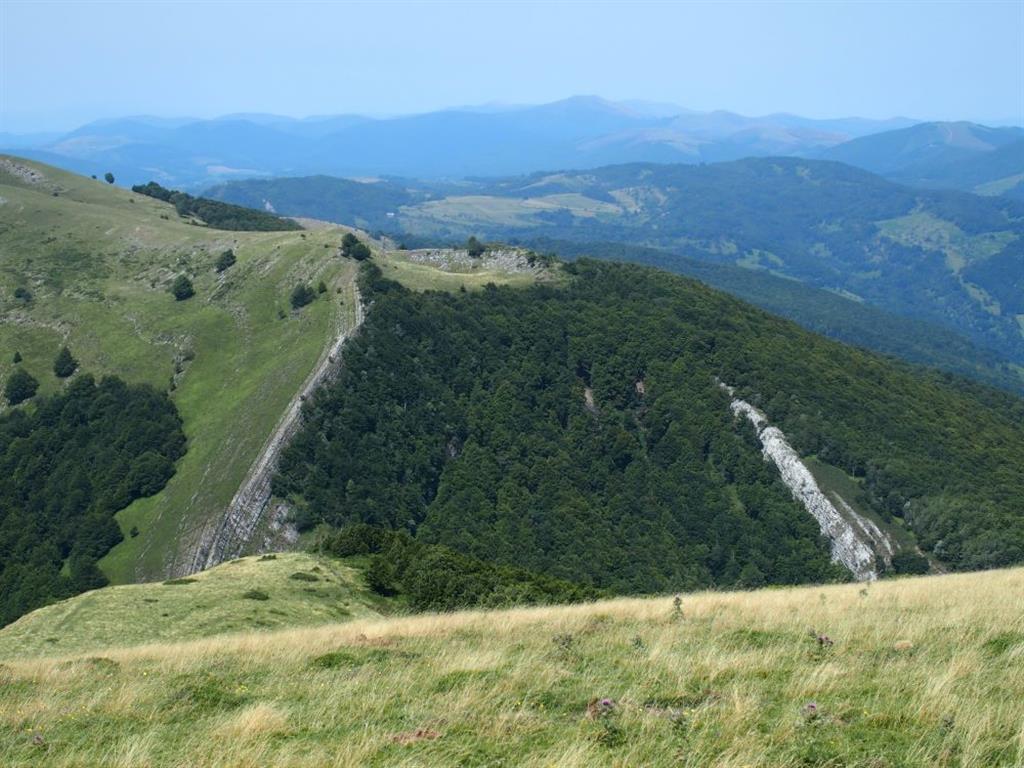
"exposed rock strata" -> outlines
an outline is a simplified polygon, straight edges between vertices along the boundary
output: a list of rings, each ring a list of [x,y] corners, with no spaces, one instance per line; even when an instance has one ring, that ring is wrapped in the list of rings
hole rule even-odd
[[[240,487],[216,525],[207,527],[195,548],[191,560],[175,570],[176,577],[206,569],[239,555],[254,538],[270,507],[272,478],[281,452],[301,426],[301,403],[339,370],[341,348],[355,334],[363,321],[364,308],[357,288],[355,294],[356,324],[340,334],[326,352],[294,398],[254,462]],[[295,541],[297,534],[287,522],[287,509],[282,505],[276,505],[266,521],[269,532],[265,542],[273,540]]]
[[[822,492],[810,471],[790,445],[781,429],[770,425],[765,414],[747,402],[734,397],[730,405],[734,415],[745,417],[754,427],[761,442],[764,457],[775,464],[783,481],[791,491],[793,495],[816,520],[823,534],[830,540],[832,560],[847,568],[857,580],[868,581],[878,579],[877,557],[890,558],[895,548],[891,540],[871,521],[860,515],[841,499],[842,513]],[[732,388],[722,385],[731,396],[734,392]]]

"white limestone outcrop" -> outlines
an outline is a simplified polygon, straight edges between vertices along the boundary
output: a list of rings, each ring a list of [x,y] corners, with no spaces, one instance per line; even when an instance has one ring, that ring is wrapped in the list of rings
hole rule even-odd
[[[761,442],[764,457],[776,465],[782,479],[794,496],[816,520],[823,534],[830,540],[832,560],[844,566],[860,581],[870,581],[878,578],[877,556],[889,559],[894,552],[894,544],[873,522],[860,515],[839,497],[839,501],[843,508],[842,513],[820,489],[813,475],[788,442],[783,432],[778,428],[770,425],[764,413],[745,401],[734,397],[729,405],[735,415],[745,417],[754,427]],[[734,389],[722,384],[722,388],[734,396]]]

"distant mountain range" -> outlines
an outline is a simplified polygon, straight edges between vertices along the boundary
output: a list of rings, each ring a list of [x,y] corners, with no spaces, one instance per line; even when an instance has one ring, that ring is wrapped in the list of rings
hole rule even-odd
[[[866,169],[895,181],[913,186],[957,189],[992,195],[1002,194],[1024,200],[1024,129],[1017,127],[992,128],[968,122],[931,122],[857,138],[822,151],[818,157],[839,161]]]
[[[81,173],[100,175],[111,170],[121,183],[134,184],[151,180],[181,188],[193,188],[235,178],[326,173],[341,176],[399,175],[434,179],[519,174],[545,169],[581,169],[625,162],[701,163],[770,155],[814,155],[852,139],[913,125],[912,119],[872,120],[858,118],[817,120],[783,113],[751,118],[727,111],[695,112],[669,105],[640,102],[614,102],[583,95],[540,106],[466,107],[410,116],[377,119],[352,114],[299,119],[263,114],[236,114],[214,119],[131,117],[93,122],[61,136],[42,135],[23,137],[0,134],[0,146]]]

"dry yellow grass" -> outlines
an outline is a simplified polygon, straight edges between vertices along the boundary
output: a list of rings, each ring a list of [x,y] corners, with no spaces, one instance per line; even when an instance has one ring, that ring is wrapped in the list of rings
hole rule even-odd
[[[900,766],[1024,766],[1024,569],[878,583],[684,596],[678,616],[672,598],[622,599],[587,605],[408,617],[118,649],[83,657],[14,660],[4,663],[0,705],[5,765],[230,766],[585,766]]]

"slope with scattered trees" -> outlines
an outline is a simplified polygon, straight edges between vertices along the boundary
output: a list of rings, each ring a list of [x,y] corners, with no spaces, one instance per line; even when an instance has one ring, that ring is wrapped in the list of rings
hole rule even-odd
[[[133,186],[131,191],[173,204],[180,217],[198,219],[211,228],[230,230],[257,231],[283,231],[298,230],[302,228],[297,222],[266,212],[203,197],[195,197],[190,194],[165,188],[153,181],[143,185]]]

